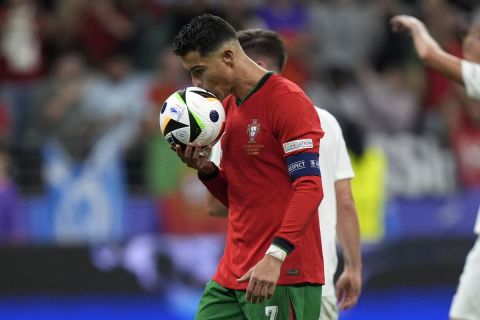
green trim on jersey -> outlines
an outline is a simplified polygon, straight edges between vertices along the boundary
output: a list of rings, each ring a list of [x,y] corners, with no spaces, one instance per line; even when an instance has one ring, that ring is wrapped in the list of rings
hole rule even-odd
[[[266,73],[260,80],[251,90],[244,99],[235,98],[237,99],[235,99],[237,106],[239,106],[244,103],[247,99],[262,87],[270,77],[270,76],[274,74],[274,72],[270,71]]]
[[[254,304],[246,301],[246,292],[242,290],[234,290],[225,288],[216,282],[212,280],[207,285],[199,304],[195,320],[290,320],[290,310],[293,309],[297,320],[306,320],[319,319],[321,306],[321,299],[322,285],[300,284],[288,286],[277,286],[273,297],[260,303]]]

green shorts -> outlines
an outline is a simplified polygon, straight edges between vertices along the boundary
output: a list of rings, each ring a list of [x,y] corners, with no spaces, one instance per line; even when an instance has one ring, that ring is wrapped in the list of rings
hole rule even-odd
[[[319,320],[321,304],[321,293],[322,289],[321,285],[308,285],[308,284],[284,286],[277,286],[274,294],[272,298],[259,303],[254,304],[246,301],[246,292],[241,290],[234,290],[225,288],[213,280],[208,283],[200,301],[195,320],[288,320],[292,319],[303,320]],[[292,308],[296,318],[291,317],[290,315]]]

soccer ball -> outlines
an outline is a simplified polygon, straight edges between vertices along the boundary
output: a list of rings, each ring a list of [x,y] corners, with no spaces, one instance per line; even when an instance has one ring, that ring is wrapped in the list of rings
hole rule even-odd
[[[174,93],[166,100],[161,109],[160,116],[160,125],[161,131],[168,143],[173,146],[177,144],[184,148],[189,143],[196,143],[202,147],[213,144],[219,140],[223,132],[225,121],[225,113],[222,105],[215,95],[203,89],[196,87],[189,87]]]

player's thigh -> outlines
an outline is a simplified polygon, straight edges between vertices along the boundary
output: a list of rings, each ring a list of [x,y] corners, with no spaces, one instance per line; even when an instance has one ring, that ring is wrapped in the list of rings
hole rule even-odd
[[[339,314],[337,304],[336,306],[337,301],[335,296],[323,296],[321,300],[321,305],[320,320],[338,320],[338,316]]]
[[[467,320],[472,319],[480,319],[480,304],[478,301],[480,294],[480,236],[476,241],[475,245],[469,253],[466,260],[465,264],[456,293],[453,298],[452,304],[450,310],[450,319],[463,319]]]
[[[195,318],[197,320],[245,320],[245,318],[238,302],[234,291],[223,287],[215,281],[210,281],[207,285],[199,303],[199,304]]]
[[[245,291],[237,291],[242,309],[248,320],[289,320],[294,318],[290,315],[294,312],[296,320],[304,320],[319,319],[321,298],[321,286],[316,285],[312,286],[308,285],[300,286],[277,286],[274,294],[272,298],[261,303],[254,304],[245,301]]]
[[[301,286],[288,286],[289,296],[291,300],[295,314],[296,320],[302,320],[319,319],[320,314],[321,310],[322,290],[322,286],[318,285],[305,285]]]

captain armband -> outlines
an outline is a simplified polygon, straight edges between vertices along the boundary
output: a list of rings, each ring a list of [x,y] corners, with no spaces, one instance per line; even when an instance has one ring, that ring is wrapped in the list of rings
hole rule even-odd
[[[305,176],[321,176],[319,164],[319,153],[300,153],[287,157],[286,160],[288,173],[291,181],[294,181],[299,178]]]

